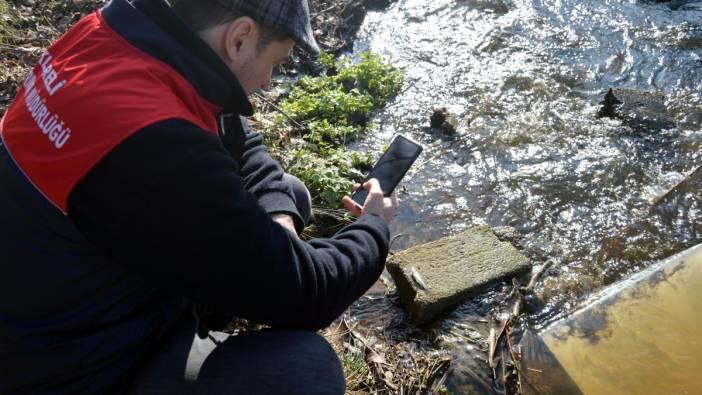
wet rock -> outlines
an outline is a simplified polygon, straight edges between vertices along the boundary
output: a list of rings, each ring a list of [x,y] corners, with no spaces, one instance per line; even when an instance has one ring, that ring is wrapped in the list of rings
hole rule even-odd
[[[492,228],[492,230],[496,237],[502,241],[506,241],[516,245],[520,243],[523,238],[523,235],[519,233],[516,229],[510,226],[501,226]]]
[[[617,107],[623,103],[615,97],[614,93],[612,88],[610,88],[605,96],[603,101],[599,103],[603,106],[598,112],[598,117],[617,118]]]
[[[363,112],[359,111],[355,111],[347,116],[350,125],[355,126],[365,126],[367,125],[369,120],[367,114]]]
[[[440,128],[446,119],[448,114],[447,108],[443,107],[445,108],[439,108],[434,110],[430,118],[430,127],[436,129]]]
[[[471,4],[474,7],[479,9],[492,11],[498,13],[507,13],[513,5],[511,0],[469,0],[467,4]]]
[[[450,136],[456,133],[458,125],[458,121],[455,116],[448,111],[445,107],[443,107],[434,110],[430,118],[430,127],[436,130],[440,130],[444,136]]]
[[[666,108],[664,95],[656,92],[651,92],[632,89],[616,89],[610,88],[601,103],[602,105],[596,116],[620,119],[627,125],[636,131],[658,131],[673,128],[676,126],[675,122],[671,119]]]
[[[702,1],[684,0],[642,0],[639,2],[644,3],[664,3],[673,10],[697,10],[702,9]]]
[[[370,10],[377,11],[383,10],[389,7],[389,5],[394,1],[392,0],[368,0],[367,4],[367,8]]]
[[[455,134],[457,130],[458,122],[455,117],[451,116],[441,125],[441,130],[444,136],[451,136]]]
[[[488,226],[477,226],[456,235],[414,247],[396,254],[389,260],[387,267],[397,286],[402,303],[409,313],[409,321],[419,325],[427,324],[443,313],[492,284],[507,277],[513,276],[525,271],[530,267],[528,259],[509,243],[500,241]]]

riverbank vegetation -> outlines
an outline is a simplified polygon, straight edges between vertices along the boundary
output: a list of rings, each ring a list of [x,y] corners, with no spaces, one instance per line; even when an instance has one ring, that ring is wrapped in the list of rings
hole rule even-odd
[[[347,57],[337,61],[331,55],[324,53],[319,57],[324,69],[324,74],[316,77],[304,76],[294,83],[287,84],[277,106],[280,112],[267,124],[269,144],[289,171],[303,180],[312,193],[315,204],[333,209],[341,208],[341,197],[350,192],[354,182],[359,182],[371,167],[373,158],[367,153],[348,150],[346,145],[365,135],[374,126],[370,121],[372,111],[383,107],[389,98],[400,90],[403,79],[401,73],[391,65],[384,63],[378,55],[363,52],[356,63]]]

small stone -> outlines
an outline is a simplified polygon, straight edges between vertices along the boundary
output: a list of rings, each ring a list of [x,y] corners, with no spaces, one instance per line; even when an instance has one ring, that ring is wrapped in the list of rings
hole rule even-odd
[[[449,114],[447,109],[445,107],[439,108],[434,110],[430,118],[430,127],[434,129],[440,129]]]
[[[448,111],[445,107],[434,109],[434,110],[430,118],[430,127],[433,129],[440,130],[444,136],[450,136],[456,133],[458,125],[458,121],[455,116]]]
[[[497,237],[502,241],[507,241],[514,244],[518,244],[522,240],[523,236],[517,232],[515,228],[510,226],[501,226],[492,228],[492,230]]]
[[[602,117],[615,118],[617,115],[617,106],[623,103],[615,97],[612,87],[610,88],[605,96],[603,101],[599,103],[604,106],[598,111],[598,117]]]
[[[458,121],[454,115],[450,114],[449,114],[441,126],[441,129],[444,136],[451,136],[455,134],[457,130],[458,125]]]

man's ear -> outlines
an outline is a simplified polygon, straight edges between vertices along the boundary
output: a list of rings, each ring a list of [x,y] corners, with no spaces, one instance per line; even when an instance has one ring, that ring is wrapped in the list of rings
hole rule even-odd
[[[239,57],[240,51],[248,49],[249,48],[244,48],[251,45],[255,46],[258,41],[258,35],[257,26],[254,20],[248,17],[241,17],[228,23],[225,29],[224,36],[224,54],[229,61],[233,61]]]

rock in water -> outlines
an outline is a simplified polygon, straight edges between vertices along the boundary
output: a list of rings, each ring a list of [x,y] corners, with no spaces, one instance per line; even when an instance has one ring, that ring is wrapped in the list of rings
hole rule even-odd
[[[634,130],[642,132],[653,132],[676,127],[675,122],[669,117],[667,109],[665,106],[665,96],[659,93],[643,91],[632,89],[614,89],[610,88],[601,103],[603,106],[598,113],[598,117],[606,117],[619,119]]]
[[[612,88],[610,88],[604,98],[604,101],[600,102],[603,106],[598,112],[598,117],[617,118],[617,112],[618,106],[623,103],[615,97],[614,93]]]
[[[507,277],[514,276],[529,269],[529,261],[509,243],[500,241],[488,226],[477,226],[456,235],[414,247],[396,254],[388,261],[387,267],[397,286],[403,304],[409,313],[409,320],[415,324],[422,325],[430,322],[438,316],[489,286]]]
[[[455,134],[457,130],[458,125],[458,121],[455,116],[448,111],[445,107],[434,109],[433,113],[430,118],[430,127],[433,129],[440,130],[444,136],[451,136]]]

